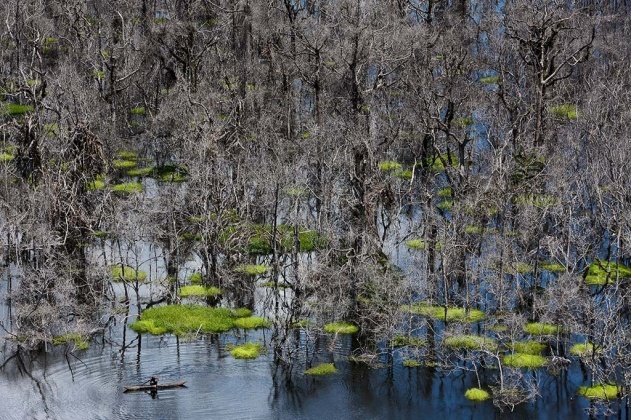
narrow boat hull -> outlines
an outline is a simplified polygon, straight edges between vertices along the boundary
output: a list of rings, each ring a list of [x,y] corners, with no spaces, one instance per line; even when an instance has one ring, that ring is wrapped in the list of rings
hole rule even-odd
[[[152,391],[164,389],[181,387],[185,387],[185,381],[169,383],[162,384],[158,384],[157,386],[148,385],[132,386],[125,386],[125,392],[136,391]]]

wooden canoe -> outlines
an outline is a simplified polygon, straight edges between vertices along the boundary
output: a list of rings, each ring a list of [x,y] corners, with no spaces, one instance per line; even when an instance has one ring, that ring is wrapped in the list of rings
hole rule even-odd
[[[124,386],[125,390],[124,392],[137,391],[151,391],[164,389],[181,387],[185,387],[185,380],[180,382],[167,383],[159,384],[156,386],[149,385],[129,386]]]

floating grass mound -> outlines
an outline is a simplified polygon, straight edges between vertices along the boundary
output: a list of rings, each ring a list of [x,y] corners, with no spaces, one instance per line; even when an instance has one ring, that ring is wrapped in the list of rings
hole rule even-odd
[[[556,335],[560,331],[560,327],[556,325],[540,323],[529,323],[524,326],[524,331],[529,334],[534,335]]]
[[[194,273],[190,275],[188,279],[191,284],[196,285],[201,284],[202,282],[202,274],[200,273]]]
[[[543,262],[539,264],[539,266],[542,270],[547,271],[554,273],[558,273],[565,272],[566,268],[561,264],[555,263],[549,263]]]
[[[145,281],[147,278],[147,273],[141,270],[137,270],[131,267],[127,266],[116,265],[110,268],[110,273],[112,277],[117,281]]]
[[[596,353],[600,353],[600,348],[596,347],[591,343],[578,343],[573,345],[570,349],[570,354],[574,356],[583,357],[588,357]]]
[[[180,335],[199,332],[208,334],[225,332],[235,327],[235,321],[238,319],[237,312],[226,308],[215,308],[199,305],[167,305],[151,308],[143,311],[140,319],[130,325],[131,329],[138,333],[149,333],[155,335],[159,335],[169,333]]]
[[[0,107],[0,114],[7,115],[13,117],[19,117],[34,110],[34,108],[32,105],[13,103],[7,103]]]
[[[324,325],[324,331],[328,333],[341,334],[354,334],[359,331],[359,327],[355,325],[350,323],[340,322],[336,322],[332,323]]]
[[[578,395],[582,396],[589,399],[606,400],[617,399],[620,391],[620,387],[614,384],[597,384],[590,387],[584,386],[579,388]]]
[[[260,317],[253,317],[245,317],[237,318],[234,322],[235,328],[246,329],[254,329],[265,328],[270,327],[271,323],[268,319]]]
[[[432,171],[436,172],[440,172],[444,171],[446,166],[459,166],[459,159],[455,154],[451,153],[451,154],[444,153],[429,159],[423,163],[423,167]]]
[[[468,335],[455,335],[444,339],[444,345],[449,348],[453,349],[480,350],[487,350],[494,351],[497,347],[497,343],[492,339],[484,336]]]
[[[216,287],[212,286],[207,287],[200,285],[190,285],[181,287],[179,292],[179,296],[183,298],[198,297],[205,298],[212,297],[216,297],[222,294],[222,290]]]
[[[105,180],[104,176],[100,175],[101,176],[97,176],[94,180],[90,181],[88,181],[86,185],[86,189],[90,191],[101,190],[105,188]]]
[[[252,316],[253,311],[247,308],[243,307],[244,308],[238,308],[233,310],[232,312],[235,318],[244,318]]]
[[[249,224],[241,228],[231,227],[224,230],[220,236],[220,241],[227,242],[236,235],[246,235],[249,239],[245,250],[251,255],[269,255],[273,253],[272,243],[273,233],[273,229],[271,225]],[[319,235],[317,231],[300,228],[298,234],[300,252],[311,252],[323,248],[327,245],[328,241]],[[284,253],[290,250],[294,247],[294,226],[282,225],[277,225],[277,233],[276,237],[277,243],[281,245],[277,247],[278,252]]]
[[[444,307],[440,306],[434,306],[423,303],[418,303],[410,305],[403,305],[402,310],[406,312],[416,314],[443,321],[452,322],[465,322],[469,323],[476,322],[483,320],[485,316],[481,310],[473,309],[469,309],[454,307],[448,307],[446,311]]]
[[[249,265],[243,265],[239,266],[234,269],[235,272],[240,273],[246,274],[254,276],[265,274],[271,270],[271,267],[267,265],[253,264]]]
[[[379,169],[382,171],[393,171],[402,169],[402,164],[395,161],[381,161],[383,162],[379,162]]]
[[[233,348],[229,351],[233,357],[237,359],[255,359],[260,355],[264,353],[264,346],[260,343],[255,343],[249,342],[247,343]]]
[[[631,268],[621,264],[609,261],[602,261],[599,260],[592,262],[588,268],[585,278],[585,283],[589,285],[602,286],[614,281],[618,278],[631,278]]]
[[[497,84],[499,81],[499,76],[485,76],[487,77],[482,77],[477,80],[481,83],[488,84]]]
[[[553,115],[560,118],[565,118],[571,120],[577,119],[580,114],[579,114],[577,106],[573,104],[561,104],[559,105],[553,106],[549,108],[549,112]]]
[[[511,367],[518,368],[536,369],[545,366],[547,362],[546,358],[542,356],[522,353],[516,353],[504,356],[503,361],[504,365]]]
[[[58,345],[62,345],[69,344],[74,345],[75,348],[79,350],[85,350],[89,348],[89,343],[83,335],[76,333],[68,333],[70,334],[65,334],[53,337],[53,345],[57,346]]]
[[[403,347],[407,346],[414,347],[422,347],[426,345],[426,341],[422,338],[402,335],[397,335],[392,339],[391,344],[392,347]]]
[[[427,242],[423,239],[414,239],[410,240],[405,243],[408,248],[415,250],[426,250],[428,245],[427,246]],[[435,246],[436,251],[441,249],[441,245],[438,241],[435,245]]]
[[[118,193],[127,195],[129,194],[142,192],[143,188],[142,184],[137,182],[126,182],[124,183],[116,184],[112,186],[112,191]]]
[[[307,375],[318,376],[322,376],[334,374],[338,372],[333,363],[324,363],[326,364],[321,364],[306,370],[304,373]]]
[[[479,388],[469,388],[465,393],[465,398],[466,398],[471,401],[477,402],[481,402],[486,400],[490,398],[490,396],[489,392]]]
[[[403,360],[402,365],[407,368],[414,368],[422,366],[420,365],[422,364],[418,361],[413,359],[405,359],[407,360]]]
[[[513,343],[513,347],[515,352],[520,353],[534,355],[538,355],[542,353],[546,349],[546,345],[536,341],[528,341],[524,342],[517,342]]]

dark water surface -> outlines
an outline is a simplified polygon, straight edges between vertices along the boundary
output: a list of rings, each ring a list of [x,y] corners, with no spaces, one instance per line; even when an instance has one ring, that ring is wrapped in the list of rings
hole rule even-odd
[[[558,381],[552,376],[543,373],[540,388],[544,395],[532,404],[518,406],[514,412],[501,412],[489,402],[473,403],[463,397],[465,390],[475,385],[474,376],[462,373],[446,374],[426,368],[405,368],[395,359],[388,367],[376,369],[345,361],[342,353],[348,349],[350,339],[335,350],[333,358],[340,373],[326,377],[314,378],[303,375],[299,362],[290,376],[275,367],[269,355],[253,360],[235,360],[224,349],[225,343],[215,337],[179,344],[175,338],[143,337],[141,351],[133,347],[121,355],[120,348],[109,344],[93,344],[89,350],[70,355],[59,349],[34,360],[29,373],[21,372],[17,363],[9,363],[0,375],[0,419],[9,419],[274,419],[467,419],[512,418],[568,419],[586,417],[584,409],[589,405],[583,399],[575,397],[578,383]],[[153,375],[159,376],[161,382],[187,380],[187,388],[162,390],[155,397],[146,392],[123,393],[123,386],[142,383]]]

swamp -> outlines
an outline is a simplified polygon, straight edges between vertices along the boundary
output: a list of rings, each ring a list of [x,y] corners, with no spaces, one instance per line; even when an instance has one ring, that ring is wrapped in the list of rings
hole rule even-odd
[[[631,4],[625,1],[487,0],[110,0],[5,0],[0,4],[0,303],[0,419],[221,419],[629,418],[631,398],[631,72]],[[153,376],[162,384],[185,382],[185,387],[124,393],[125,387],[146,384]]]

